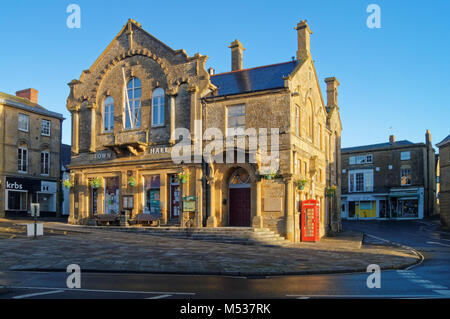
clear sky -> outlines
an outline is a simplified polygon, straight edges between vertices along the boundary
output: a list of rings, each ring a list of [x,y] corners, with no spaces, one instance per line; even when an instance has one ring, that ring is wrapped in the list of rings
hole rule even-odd
[[[2,1],[0,13],[0,91],[13,94],[18,90],[31,87],[39,89],[39,103],[50,110],[62,113],[67,118],[63,127],[63,142],[70,145],[70,115],[65,106],[69,92],[68,83],[91,65],[112,40],[129,18],[137,19],[144,29],[174,49],[184,49],[191,56],[198,52],[208,56],[207,67],[213,66],[217,73],[230,70],[230,51],[227,47],[237,37],[245,46],[244,68],[289,61],[296,53],[297,45],[295,26],[301,19],[306,19],[314,33],[311,37],[311,48],[323,94],[326,99],[324,77],[335,76],[340,80],[339,103],[343,126],[342,147],[387,142],[389,134],[394,134],[397,140],[407,139],[413,142],[424,142],[426,129],[430,129],[433,143],[437,143],[450,134],[450,1],[353,0],[339,1],[248,1],[244,0],[210,1],[153,1],[77,0],[31,1]],[[66,9],[72,3],[81,6],[81,29],[69,29],[66,25],[67,16]],[[369,29],[365,23],[369,14],[365,9],[372,3],[379,5],[381,12],[381,29]]]

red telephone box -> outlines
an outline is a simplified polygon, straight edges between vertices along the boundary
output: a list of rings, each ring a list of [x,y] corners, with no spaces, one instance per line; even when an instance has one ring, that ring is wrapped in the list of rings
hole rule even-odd
[[[320,235],[319,231],[320,221],[320,203],[316,200],[307,200],[302,202],[301,207],[301,241],[314,241],[312,242],[320,241]]]

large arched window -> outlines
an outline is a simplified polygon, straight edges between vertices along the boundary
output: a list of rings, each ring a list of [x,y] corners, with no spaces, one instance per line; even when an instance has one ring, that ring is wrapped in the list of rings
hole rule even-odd
[[[105,98],[103,105],[103,131],[106,132],[112,132],[114,128],[114,99],[110,96],[109,96]]]
[[[124,117],[125,129],[131,129],[140,128],[141,124],[141,82],[138,78],[134,77],[128,82],[124,104]]]
[[[152,100],[152,126],[163,126],[165,121],[164,116],[165,111],[164,106],[164,102],[165,104],[164,98],[165,94],[163,89],[162,88],[158,88],[153,91]]]

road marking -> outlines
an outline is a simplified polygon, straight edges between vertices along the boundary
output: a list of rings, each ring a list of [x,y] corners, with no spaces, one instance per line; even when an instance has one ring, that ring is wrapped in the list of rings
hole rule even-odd
[[[307,300],[305,299],[309,299],[312,297],[303,296],[301,297],[296,298],[298,299],[302,299]]]
[[[415,283],[422,284],[432,284],[432,282],[428,280],[418,279],[411,279],[410,281]]]
[[[164,295],[161,295],[153,297],[145,298],[148,299],[161,299],[166,298],[171,296],[172,295],[167,295],[168,294]]]
[[[13,299],[21,299],[33,297],[37,296],[53,294],[65,292],[62,290],[52,290],[54,291],[49,291],[37,293],[27,294],[24,295],[14,296]]]
[[[428,284],[430,285],[424,285],[425,288],[430,289],[434,289],[443,290],[448,289],[447,287],[440,285],[432,284]]]
[[[164,294],[177,295],[196,295],[196,293],[184,292],[162,292],[140,291],[135,291],[111,290],[89,289],[81,289],[75,288],[77,289],[67,288],[60,288],[38,287],[23,287],[11,286],[10,289],[25,289],[46,290],[53,290],[57,289],[65,291],[72,291],[93,292],[115,293],[123,293],[144,294],[156,294],[160,295]]]
[[[450,297],[450,290],[446,289],[448,290],[432,290],[435,292],[441,294],[445,296]]]
[[[429,241],[425,242],[428,244],[435,244],[447,247],[450,247],[450,245],[445,244],[437,242]]]

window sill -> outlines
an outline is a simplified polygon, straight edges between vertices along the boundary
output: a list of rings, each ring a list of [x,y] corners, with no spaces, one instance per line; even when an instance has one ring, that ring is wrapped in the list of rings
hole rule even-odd
[[[29,133],[29,130],[19,129],[18,130],[22,132]]]

